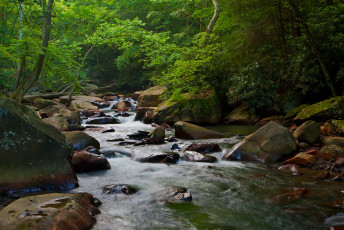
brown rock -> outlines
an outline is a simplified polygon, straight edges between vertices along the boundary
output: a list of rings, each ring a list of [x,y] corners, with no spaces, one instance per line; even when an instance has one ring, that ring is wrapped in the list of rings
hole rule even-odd
[[[289,187],[285,189],[278,194],[271,198],[270,197],[271,202],[278,204],[287,204],[301,198],[309,192],[308,190],[304,188],[294,187]]]
[[[299,175],[303,174],[303,170],[300,168],[295,164],[285,164],[287,165],[283,165],[278,168],[278,170],[285,172],[292,173],[294,175]]]
[[[102,170],[111,169],[111,167],[107,159],[99,155],[91,153],[84,151],[79,151],[74,153],[72,160],[72,164],[76,172],[86,172],[98,170]]]
[[[218,144],[210,143],[206,143],[202,144],[198,143],[194,143],[190,145],[185,149],[188,151],[195,151],[199,153],[204,153],[202,154],[209,153],[218,152],[222,150]]]
[[[206,129],[202,127],[185,122],[177,122],[174,124],[175,132],[175,136],[176,138],[189,139],[207,139],[224,138],[225,136],[224,134],[214,131]]]
[[[283,164],[296,164],[302,166],[309,167],[313,166],[313,165],[315,161],[315,157],[313,155],[302,152],[300,152],[292,158],[283,162]]]
[[[166,87],[162,86],[156,86],[151,88],[150,88],[142,92],[138,98],[137,105],[139,107],[157,107],[163,100],[160,98],[162,94],[166,91]]]
[[[344,157],[344,148],[340,147],[336,145],[330,145],[322,147],[317,155],[318,160],[319,159],[322,159],[326,161],[334,160],[339,157]]]
[[[330,177],[330,172],[326,170],[324,171],[323,171],[313,176],[314,179],[329,179]]]
[[[322,146],[331,145],[336,145],[341,147],[344,148],[344,137],[322,137]]]

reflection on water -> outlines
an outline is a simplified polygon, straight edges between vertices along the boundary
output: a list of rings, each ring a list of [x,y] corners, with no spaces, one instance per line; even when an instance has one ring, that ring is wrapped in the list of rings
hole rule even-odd
[[[72,191],[90,192],[104,203],[100,208],[102,214],[98,215],[94,229],[104,230],[109,229],[260,229],[324,229],[323,221],[327,217],[336,213],[325,205],[328,201],[336,199],[340,196],[340,187],[331,181],[320,181],[308,180],[283,174],[277,170],[277,165],[266,165],[243,162],[236,162],[220,161],[214,164],[185,162],[181,161],[175,165],[140,163],[126,156],[109,158],[112,169],[106,171],[78,174],[80,187]],[[111,125],[104,125],[104,127],[114,127],[115,133],[88,132],[101,142],[101,149],[111,149],[119,153],[124,151],[132,155],[149,154],[169,151],[173,143],[167,143],[162,145],[130,146],[119,146],[115,143],[106,142],[106,139],[127,138],[127,134],[133,133],[139,130],[154,130],[151,126],[132,121],[121,124]],[[304,198],[284,206],[280,206],[269,202],[269,198],[288,186],[297,186],[309,189],[310,193]],[[169,186],[177,186],[186,187],[192,195],[193,201],[189,203],[165,203],[159,201],[159,195]],[[101,188],[111,184],[128,184],[138,189],[138,193],[129,196],[120,194],[104,194]],[[219,143],[222,148],[229,148],[241,139],[235,136],[231,138],[216,140],[190,141],[178,140],[178,144],[182,149],[194,142],[212,142]],[[231,132],[237,133],[233,130],[241,130],[239,134],[247,134],[257,129],[250,127],[232,127]],[[326,220],[328,224],[336,223],[337,219],[344,219],[339,217]],[[221,152],[212,154],[221,160]],[[230,130],[226,125],[222,130]],[[173,135],[173,131],[169,131],[168,135]]]

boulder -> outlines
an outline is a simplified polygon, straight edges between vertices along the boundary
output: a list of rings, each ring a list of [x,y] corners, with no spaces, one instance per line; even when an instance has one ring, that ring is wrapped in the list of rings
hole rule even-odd
[[[283,164],[295,164],[300,166],[311,167],[312,167],[315,162],[315,156],[310,154],[308,154],[304,152],[297,153],[294,157],[283,162]]]
[[[180,121],[174,124],[175,133],[175,137],[177,138],[188,139],[194,139],[192,140],[199,139],[208,139],[225,138],[225,134],[214,131],[195,125],[186,122]]]
[[[54,101],[46,99],[40,98],[35,98],[34,101],[34,103],[33,103],[35,107],[39,108],[37,109],[42,109],[52,105],[56,105],[58,104],[54,102]]]
[[[62,109],[66,109],[68,108],[64,105],[62,104],[58,104],[56,105],[52,105],[39,110],[39,114],[45,114],[48,116],[46,117],[51,117],[53,114],[58,113]]]
[[[148,111],[150,111],[155,112],[153,111],[157,108],[155,107],[145,107],[143,108],[138,108],[135,118],[135,121],[142,121],[144,120],[146,116]]]
[[[344,168],[344,158],[338,158],[333,164],[331,167],[331,172],[342,172]]]
[[[160,124],[167,123],[172,124],[176,122],[181,121],[196,123],[202,124],[200,123],[216,124],[220,122],[222,115],[221,110],[221,106],[218,99],[216,95],[213,91],[206,91],[195,94],[197,95],[183,94],[182,98],[177,100],[171,99],[160,104],[154,112],[153,122]]]
[[[286,128],[274,122],[270,122],[259,129],[254,133],[248,136],[236,145],[226,154],[223,157],[224,160],[236,160],[253,161],[265,163],[271,162],[275,162],[283,156],[287,155],[297,150],[297,145],[295,140],[293,136],[290,131]]]
[[[35,112],[26,106],[22,105],[11,99],[3,97],[0,101],[0,161],[0,193],[6,191],[12,190],[33,189],[69,189],[77,186],[77,179],[73,170],[70,164],[73,153],[71,144],[57,129],[41,120]]]
[[[125,184],[116,184],[112,185],[108,185],[103,188],[103,193],[108,194],[124,194],[128,195],[133,194],[137,192],[137,189],[129,185]]]
[[[165,135],[165,129],[162,127],[159,127],[155,128],[152,132],[148,134],[149,138],[147,141],[148,144],[159,144],[164,143]]]
[[[245,103],[241,105],[233,110],[223,119],[225,124],[242,125],[247,125],[256,123],[260,118],[258,116],[251,112],[247,103]]]
[[[187,161],[196,162],[200,162],[213,163],[217,161],[217,158],[213,156],[211,156],[204,154],[193,151],[184,151],[181,156],[182,160]]]
[[[127,110],[131,109],[132,105],[129,101],[124,100],[124,101],[117,102],[117,103],[113,105],[111,109],[118,109],[120,111],[129,111]]]
[[[82,172],[87,172],[91,171],[102,170],[111,169],[111,167],[107,159],[99,155],[85,151],[78,151],[74,153],[72,160],[72,164],[74,168],[77,173]]]
[[[107,108],[111,105],[110,104],[108,101],[102,100],[100,101],[90,101],[91,104],[98,107],[98,109],[102,109]]]
[[[203,143],[205,144],[198,143],[194,143],[192,144],[191,144],[184,150],[189,151],[195,151],[199,153],[204,153],[202,154],[217,152],[221,151],[221,149],[219,145],[218,144],[210,143]]]
[[[100,200],[96,201],[91,194],[85,193],[68,194],[62,193],[54,193],[35,196],[29,196],[15,201],[0,211],[0,229],[14,230],[23,229],[45,230],[49,229],[60,230],[68,229],[68,230],[91,229],[95,222],[96,222],[95,215],[100,213],[98,206]]]
[[[168,188],[165,190],[159,195],[158,196],[158,200],[160,201],[174,203],[186,202],[190,202],[192,201],[192,197],[191,193],[187,192],[187,189],[182,187],[173,186],[173,187]]]
[[[275,116],[265,117],[255,124],[256,125],[260,126],[264,126],[265,125],[271,121],[275,121],[274,122],[282,125],[283,123],[283,116],[277,115]]]
[[[83,95],[81,96],[73,96],[73,99],[70,105],[70,109],[73,110],[98,110],[98,106],[93,105],[92,103],[97,102],[95,101],[103,102],[104,100],[98,97],[89,96],[85,96]],[[60,101],[65,99],[64,98],[64,97],[60,97]]]
[[[180,159],[180,155],[178,153],[170,152],[172,153],[169,153],[153,154],[146,157],[143,157],[135,159],[136,160],[141,162],[150,163],[161,163],[172,164],[176,164],[179,159]]]
[[[62,109],[58,112],[62,115],[62,117],[66,119],[69,124],[75,124],[80,125],[81,123],[80,112],[78,111],[71,111],[66,109]]]
[[[305,108],[300,112],[297,115],[294,120],[295,124],[299,125],[308,120],[312,120],[318,122],[324,122],[330,119],[339,119],[343,117],[344,113],[344,102],[343,97],[336,97],[334,98],[328,99],[309,106]]]
[[[121,122],[118,119],[110,117],[101,117],[103,118],[98,118],[90,120],[87,121],[86,124],[118,124]]]
[[[293,134],[294,138],[298,140],[300,142],[305,142],[309,144],[314,144],[320,137],[320,125],[314,121],[308,120],[296,129]]]
[[[65,131],[68,130],[68,123],[66,119],[61,116],[54,116],[47,118],[43,119],[43,121],[53,126],[59,130],[61,131]]]
[[[69,124],[68,127],[68,131],[83,131],[87,128],[85,127],[80,125],[74,124]]]
[[[287,120],[295,118],[299,112],[300,112],[305,108],[309,106],[309,104],[303,104],[287,112],[285,116],[284,117],[285,120]]]
[[[301,175],[303,172],[303,170],[299,168],[296,164],[285,164],[287,165],[283,165],[278,168],[278,170],[279,170],[283,172],[292,173],[294,175]]]
[[[100,145],[98,141],[96,139],[81,131],[73,131],[69,132],[62,132],[65,137],[73,144],[73,149],[77,151],[80,150],[82,150],[89,146],[93,146],[99,149],[100,149]]]
[[[344,148],[341,147],[336,145],[328,145],[321,148],[317,155],[317,159],[322,159],[326,161],[335,160],[339,157],[344,157]]]
[[[324,137],[324,135],[321,139],[321,142],[322,146],[332,145],[336,145],[341,147],[344,148],[344,138],[342,137]]]
[[[137,101],[141,93],[145,92],[143,91],[137,91],[131,94],[131,98],[136,101]]]
[[[156,107],[163,101],[161,98],[162,94],[166,91],[166,87],[162,86],[154,86],[142,92],[138,98],[137,105],[139,107]]]

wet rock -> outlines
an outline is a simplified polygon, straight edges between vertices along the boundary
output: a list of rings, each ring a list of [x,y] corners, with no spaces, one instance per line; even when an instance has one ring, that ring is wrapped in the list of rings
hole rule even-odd
[[[108,142],[120,142],[125,140],[122,138],[118,138],[116,139],[110,139],[106,141]]]
[[[144,131],[140,131],[140,130],[136,133],[128,135],[129,139],[138,140],[142,140],[143,138],[147,138],[149,133],[149,132]]]
[[[59,105],[52,105],[39,110],[39,115],[40,113],[43,118],[45,116],[41,114],[45,114],[48,116],[46,117],[51,117],[53,114],[58,113],[62,109],[68,109],[65,105],[61,104],[57,104]]]
[[[166,153],[158,154],[154,154],[144,158],[139,159],[140,162],[153,163],[158,163],[175,164],[180,159],[180,155],[176,153],[172,152],[173,153]]]
[[[334,160],[338,158],[339,157],[344,157],[344,148],[340,147],[336,145],[329,145],[322,147],[317,155],[318,160],[319,159],[322,159],[326,161]]]
[[[175,137],[171,136],[164,139],[166,140],[164,141],[169,142],[177,142],[177,139]]]
[[[73,149],[76,150],[82,150],[87,147],[89,146],[93,146],[99,149],[100,148],[100,144],[99,143],[96,139],[81,131],[73,131],[69,132],[62,132],[62,133],[73,145]]]
[[[166,87],[162,86],[154,86],[156,87],[152,87],[142,92],[138,98],[138,99],[137,103],[138,107],[156,107],[162,102],[161,95],[166,91]]]
[[[133,145],[137,143],[137,142],[128,141],[124,141],[117,144],[121,146]]]
[[[287,204],[301,198],[309,192],[308,190],[304,188],[294,187],[289,187],[285,189],[278,194],[269,199],[271,200],[270,201],[277,204]]]
[[[314,121],[308,120],[295,130],[293,134],[294,138],[300,142],[305,142],[309,144],[314,144],[320,137],[320,125]]]
[[[301,152],[297,154],[292,158],[283,162],[283,164],[296,164],[300,166],[311,167],[312,167],[315,161],[315,156],[308,154],[304,152]]]
[[[344,148],[344,137],[322,137],[322,146],[332,145],[336,145],[341,147]]]
[[[73,99],[70,105],[70,109],[73,110],[98,110],[98,106],[93,105],[91,102],[99,101],[103,101],[101,98],[97,97],[81,95],[82,96],[73,96]],[[60,97],[60,102],[61,100],[64,97]]]
[[[342,179],[343,175],[338,175],[334,177],[333,180],[334,181],[342,181]]]
[[[188,193],[186,188],[180,187],[171,187],[162,192],[162,194],[158,196],[160,201],[165,201],[173,203],[186,202],[190,202],[192,201],[192,197],[191,193]]]
[[[224,160],[236,160],[253,161],[265,163],[274,162],[281,158],[282,156],[287,155],[297,150],[297,145],[295,140],[290,131],[286,128],[274,122],[271,122],[266,125],[262,127],[254,133],[248,136],[243,140],[237,144],[226,154],[223,157]]]
[[[75,124],[80,125],[81,123],[80,112],[78,111],[72,111],[64,109],[62,109],[58,112],[62,115],[62,117],[66,119],[69,124]]]
[[[283,165],[278,168],[278,170],[285,172],[291,173],[296,176],[303,174],[304,171],[295,164],[285,164],[287,165]]]
[[[83,131],[87,128],[80,125],[74,124],[73,124],[69,124],[68,127],[68,131]]]
[[[55,116],[51,117],[43,119],[44,123],[45,121],[46,123],[51,125],[58,129],[60,131],[64,131],[68,130],[68,123],[66,119],[61,116]]]
[[[14,100],[7,98],[0,98],[0,161],[0,193],[11,190],[32,189],[30,188],[41,189],[69,189],[77,186],[77,179],[70,163],[73,153],[71,144],[66,139],[56,128],[44,122],[37,116],[36,112],[25,106],[18,103]]]
[[[338,158],[332,166],[331,168],[331,172],[342,172],[344,168],[344,158]]]
[[[39,108],[37,109],[42,109],[52,105],[57,105],[57,103],[51,100],[49,100],[41,98],[35,98],[34,101],[34,103],[33,103],[35,107]]]
[[[102,133],[106,133],[115,132],[115,129],[113,128],[109,128],[111,129],[107,129],[103,131],[102,132]]]
[[[149,139],[148,137],[147,142],[149,144],[159,144],[164,143],[165,135],[165,129],[162,127],[158,127],[156,128],[150,133],[148,135]]]
[[[186,161],[197,162],[202,162],[213,163],[217,161],[217,158],[213,156],[211,156],[204,154],[193,151],[184,151],[181,156],[182,160]]]
[[[304,142],[300,142],[302,143],[299,143],[299,147],[304,150],[311,148],[311,147],[308,143]]]
[[[179,121],[174,124],[175,133],[175,137],[177,138],[188,139],[194,139],[192,140],[199,139],[210,139],[223,138],[226,136],[222,133],[206,129],[202,127],[185,122]]]
[[[110,106],[110,103],[107,101],[90,101],[91,104],[98,107],[98,109],[101,109],[106,108]]]
[[[171,148],[171,150],[180,150],[180,146],[179,148],[178,144],[173,144]]]
[[[74,153],[72,160],[72,164],[74,168],[77,173],[82,172],[87,172],[91,171],[102,170],[111,169],[111,167],[109,163],[106,158],[103,157],[96,154],[91,153],[84,151],[79,151]]]
[[[183,121],[188,122],[201,124],[203,123],[212,124],[216,124],[220,122],[222,116],[220,103],[214,91],[210,90],[200,92],[194,95],[191,95],[187,93],[182,95],[182,99],[176,100],[170,99],[160,104],[154,112],[153,116],[153,121],[158,124],[167,123],[172,124],[179,121]]]
[[[54,194],[49,194],[34,196],[29,196],[15,201],[0,211],[0,229],[14,230],[23,229],[45,230],[50,229],[62,230],[66,229],[70,230],[91,229],[95,222],[96,222],[95,215],[100,213],[92,195],[87,193],[66,194],[64,193],[52,193]]]
[[[129,113],[125,112],[121,113],[120,113],[115,116],[116,117],[130,117],[131,115]]]
[[[241,125],[247,125],[256,123],[260,118],[258,116],[251,112],[249,108],[247,103],[245,103],[236,108],[227,115],[224,119],[224,123],[229,124],[231,124],[236,125],[234,124]]]
[[[128,195],[136,193],[138,190],[135,188],[127,184],[115,184],[113,185],[108,185],[103,188],[103,193],[108,194],[123,194]]]
[[[200,143],[194,143],[190,145],[185,149],[188,151],[195,151],[199,153],[204,153],[202,154],[209,153],[218,152],[222,150],[218,144],[210,143],[198,144]]]
[[[315,179],[323,179],[321,180],[325,179],[329,179],[330,177],[331,176],[329,171],[325,170],[321,172],[313,176],[311,176]]]
[[[120,124],[120,121],[118,119],[114,118],[106,117],[102,117],[104,118],[98,118],[90,120],[87,121],[86,124]]]
[[[136,101],[137,101],[138,98],[142,92],[145,92],[143,91],[137,91],[131,94],[131,98]]]
[[[145,107],[143,108],[138,108],[137,111],[135,118],[135,121],[143,121],[145,118],[147,111],[153,111],[157,108],[155,107]]]
[[[87,147],[82,151],[84,151],[95,154],[100,155],[101,154],[99,150],[100,149],[98,149],[93,146],[89,146]]]
[[[118,109],[120,111],[129,111],[127,110],[131,109],[132,105],[129,101],[124,100],[124,101],[117,102],[117,103],[113,105],[111,109]]]

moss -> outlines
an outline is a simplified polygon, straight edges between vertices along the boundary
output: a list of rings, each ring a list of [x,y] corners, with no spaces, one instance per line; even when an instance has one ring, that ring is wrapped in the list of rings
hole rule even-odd
[[[308,104],[303,104],[301,105],[297,107],[296,107],[288,112],[284,117],[284,119],[289,119],[296,116],[299,113],[304,109],[310,105]]]

